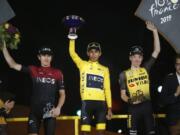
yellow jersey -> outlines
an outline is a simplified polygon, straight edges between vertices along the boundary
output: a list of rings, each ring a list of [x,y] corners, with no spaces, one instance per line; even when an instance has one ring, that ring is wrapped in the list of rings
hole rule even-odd
[[[6,124],[6,121],[4,117],[0,116],[0,124]],[[4,104],[4,103],[0,98],[0,108],[3,108]]]
[[[126,82],[129,94],[130,94],[130,98],[131,98],[133,102],[138,101],[145,101],[150,99],[150,93],[149,89],[150,91],[149,84],[150,86],[149,76],[146,69],[144,68],[140,68],[135,70],[130,69],[126,71],[125,72],[126,78]]]
[[[110,82],[109,69],[106,67],[102,65],[97,62],[87,61],[81,59],[75,51],[75,40],[70,40],[69,47],[69,52],[71,57],[78,68],[80,72],[80,91],[81,99],[84,100],[91,100],[102,101],[106,101],[108,108],[111,108],[112,106],[111,95]]]

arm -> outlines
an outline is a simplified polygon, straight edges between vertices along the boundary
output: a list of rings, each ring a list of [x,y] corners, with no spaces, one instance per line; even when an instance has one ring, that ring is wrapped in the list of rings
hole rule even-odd
[[[15,62],[15,61],[11,56],[9,53],[7,48],[6,45],[5,40],[4,43],[2,50],[4,56],[7,63],[8,63],[9,67],[18,71],[20,71],[22,67],[22,65]]]
[[[59,90],[59,95],[58,104],[55,109],[54,107],[50,112],[51,113],[53,117],[58,117],[61,113],[61,109],[64,104],[65,100],[65,91],[66,90],[63,89]]]
[[[127,96],[126,91],[125,89],[121,89],[120,92],[121,90],[121,98],[124,102],[128,103],[128,102],[130,98]]]
[[[112,108],[112,100],[111,93],[110,82],[110,78],[109,71],[108,68],[105,74],[104,81],[105,88],[104,86],[105,90],[105,94],[107,105],[108,108]]]
[[[126,85],[125,74],[126,73],[122,72],[119,77],[120,90],[120,94],[121,98],[124,102],[128,103],[129,99],[130,99],[126,93]]]
[[[104,82],[105,88],[105,93],[106,101],[108,109],[107,116],[106,116],[109,121],[112,117],[112,99],[111,92],[110,79],[109,70],[108,68],[105,74]]]
[[[160,44],[159,37],[157,29],[154,25],[155,24],[150,23],[152,22],[147,21],[146,24],[147,29],[148,29],[153,32],[154,42],[154,49],[152,55],[152,57],[157,58],[160,52]]]
[[[75,40],[74,39],[70,39],[69,44],[69,52],[72,59],[75,63],[77,66],[77,67],[81,67],[80,66],[83,60],[81,59],[75,51]]]
[[[54,107],[51,111],[53,117],[56,117],[60,115],[62,106],[64,105],[65,99],[65,92],[64,85],[64,81],[63,77],[64,79],[62,72],[58,72],[59,76],[58,74],[59,78],[57,82],[58,88],[56,89],[59,89],[58,93],[59,91],[59,96],[58,103],[55,109]]]
[[[60,111],[61,109],[64,104],[66,95],[65,94],[65,90],[63,89],[64,90],[59,90],[59,98],[57,108],[60,108]]]

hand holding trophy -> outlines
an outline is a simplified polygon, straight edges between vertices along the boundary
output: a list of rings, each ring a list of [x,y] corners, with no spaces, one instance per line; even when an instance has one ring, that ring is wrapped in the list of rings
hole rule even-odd
[[[83,18],[76,15],[70,15],[65,17],[64,16],[63,21],[64,25],[69,29],[68,38],[71,39],[77,39],[77,37],[78,37],[76,33],[77,32],[77,28],[78,30],[85,22]]]

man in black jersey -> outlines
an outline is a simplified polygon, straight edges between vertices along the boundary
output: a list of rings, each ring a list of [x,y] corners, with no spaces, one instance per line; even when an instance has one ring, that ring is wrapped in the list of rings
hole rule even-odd
[[[56,117],[60,115],[62,106],[63,106],[65,99],[65,92],[63,80],[63,75],[61,71],[57,69],[51,67],[51,63],[53,55],[51,48],[47,47],[43,47],[39,49],[38,56],[41,65],[40,67],[34,66],[30,66],[26,67],[20,64],[16,63],[7,50],[5,41],[4,40],[4,45],[2,49],[4,57],[10,68],[15,69],[15,70],[27,73],[31,76],[33,84],[33,87],[31,99],[31,104],[28,125],[28,131],[29,135],[38,135],[42,119],[44,124],[45,135],[55,135],[55,133]],[[56,99],[57,93],[59,96],[58,103],[56,103]]]
[[[147,62],[141,67],[141,65],[143,58],[143,49],[139,46],[132,46],[129,54],[129,58],[131,62],[131,67],[127,70],[123,71],[120,75],[119,81],[120,85],[121,96],[122,100],[128,103],[129,111],[128,128],[129,126],[130,131],[130,135],[137,135],[137,130],[140,125],[138,121],[143,120],[146,128],[146,134],[149,135],[153,135],[155,134],[154,125],[154,119],[152,113],[152,109],[150,101],[150,91],[149,84],[150,86],[149,75],[149,71],[154,63],[159,54],[160,50],[160,45],[158,33],[156,28],[151,22],[147,22],[146,24],[148,29],[153,32],[154,40],[154,50],[151,57],[149,61]]]

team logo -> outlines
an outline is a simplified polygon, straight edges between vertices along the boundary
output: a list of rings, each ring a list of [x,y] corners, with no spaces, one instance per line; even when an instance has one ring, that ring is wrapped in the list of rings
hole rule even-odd
[[[92,88],[96,88],[103,89],[104,79],[102,76],[95,75],[91,74],[87,74],[87,87]]]
[[[55,84],[55,79],[51,78],[39,77],[37,77],[36,81],[38,82],[50,84]]]
[[[134,84],[129,84],[129,87],[134,87],[136,85]]]

